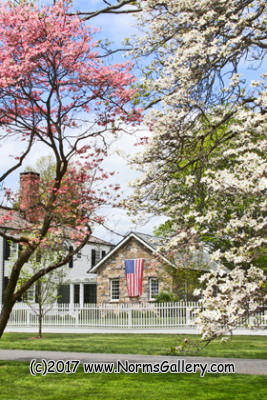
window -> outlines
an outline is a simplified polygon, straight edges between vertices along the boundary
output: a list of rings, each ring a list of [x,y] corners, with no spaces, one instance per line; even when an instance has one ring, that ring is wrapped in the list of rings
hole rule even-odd
[[[70,286],[68,285],[60,285],[58,289],[58,297],[57,302],[60,304],[69,304],[70,302]]]
[[[100,249],[92,249],[91,252],[91,268],[93,268],[99,261],[101,257],[101,254]]]
[[[11,257],[16,257],[18,256],[19,248],[18,244],[14,242],[11,242],[11,250],[10,248],[11,255],[10,253]]]
[[[159,280],[156,278],[150,278],[149,283],[149,299],[151,300],[155,299],[155,298],[159,293]]]
[[[29,303],[35,302],[35,285],[33,284],[23,295],[23,301],[26,302],[31,302]]]
[[[114,279],[110,280],[110,296],[111,300],[119,300],[120,292],[119,281],[118,277],[117,279]]]
[[[101,258],[104,258],[106,254],[106,251],[104,250],[102,250],[101,254]]]
[[[18,244],[14,242],[10,241],[7,241],[5,238],[4,241],[4,260],[8,260],[11,257],[16,258],[18,255]]]
[[[84,303],[89,303],[94,304],[98,301],[97,300],[96,294],[97,296],[96,284],[85,284],[84,287]]]

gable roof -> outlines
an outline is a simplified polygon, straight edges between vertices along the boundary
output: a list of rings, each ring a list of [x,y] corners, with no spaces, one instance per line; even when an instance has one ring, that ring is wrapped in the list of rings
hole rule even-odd
[[[130,232],[132,233],[137,237],[140,239],[149,246],[155,250],[161,245],[162,245],[162,239],[158,237],[147,234],[136,232]]]
[[[97,269],[104,263],[115,253],[126,243],[131,239],[133,238],[143,245],[144,246],[150,251],[154,254],[156,254],[165,262],[172,266],[174,266],[169,260],[157,252],[157,247],[158,247],[160,243],[160,239],[151,235],[134,232],[131,232],[123,238],[108,254],[104,257],[91,269],[87,271],[89,273],[96,272]]]

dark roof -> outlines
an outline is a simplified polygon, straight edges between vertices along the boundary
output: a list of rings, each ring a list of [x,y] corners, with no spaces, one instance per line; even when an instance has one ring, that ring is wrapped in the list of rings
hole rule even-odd
[[[15,210],[11,208],[7,207],[0,206],[0,221],[2,217],[7,217],[9,216],[13,219],[4,221],[6,222],[0,223],[0,229],[8,229],[13,230],[30,229],[32,225],[32,224],[24,219],[18,210]],[[113,246],[112,244],[108,242],[91,235],[88,242],[91,243]],[[72,228],[66,227],[66,234],[70,234],[71,230],[74,230]]]
[[[1,206],[0,209],[0,220],[4,217],[10,217],[13,219],[11,220],[7,220],[1,223],[0,221],[0,226],[1,228],[18,230],[19,229],[24,229],[31,226],[31,223],[27,222],[21,215],[19,211],[6,207]]]
[[[92,243],[106,245],[114,247],[115,246],[111,243],[98,238],[92,235],[91,235],[89,239],[89,242]]]
[[[158,237],[147,234],[136,232],[129,232],[134,234],[137,236],[145,242],[156,250],[158,249],[158,247],[162,245],[162,239]]]

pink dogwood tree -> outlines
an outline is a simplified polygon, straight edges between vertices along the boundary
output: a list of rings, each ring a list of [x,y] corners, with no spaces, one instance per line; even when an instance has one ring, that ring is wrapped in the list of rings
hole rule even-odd
[[[3,333],[14,305],[24,292],[41,277],[67,263],[87,242],[91,232],[90,228],[92,221],[96,221],[95,209],[112,198],[110,191],[114,188],[104,182],[110,176],[100,169],[101,162],[106,155],[106,136],[115,133],[122,124],[138,124],[141,119],[140,110],[132,109],[128,104],[135,91],[131,88],[134,78],[130,71],[132,66],[127,63],[107,66],[98,55],[96,44],[93,40],[94,29],[85,25],[78,16],[68,15],[69,1],[59,1],[52,6],[39,9],[34,5],[27,4],[14,6],[5,4],[0,7],[0,109],[1,139],[3,144],[14,137],[24,143],[24,151],[14,156],[14,165],[1,173],[1,183],[22,165],[37,143],[41,142],[53,154],[55,165],[55,176],[47,185],[46,196],[41,197],[34,213],[29,213],[21,203],[19,212],[7,208],[3,211],[0,223],[4,226],[22,214],[26,217],[23,224],[12,231],[2,228],[0,234],[6,239],[20,244],[22,248],[18,256],[12,264],[10,276],[4,295],[4,301],[0,318],[0,337]],[[18,288],[18,282],[24,265],[47,248],[62,246],[66,249],[69,239],[75,244],[71,251],[67,250],[51,264],[36,272]],[[5,190],[6,197],[12,197],[10,190]],[[75,192],[75,197],[68,194]]]

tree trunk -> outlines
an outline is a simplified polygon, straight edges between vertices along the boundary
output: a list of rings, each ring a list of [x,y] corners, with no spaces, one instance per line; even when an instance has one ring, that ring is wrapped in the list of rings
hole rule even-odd
[[[0,338],[1,338],[4,332],[10,316],[10,314],[12,310],[15,303],[14,301],[5,301],[2,308],[0,318]]]
[[[35,248],[32,246],[23,251],[13,265],[8,283],[4,293],[3,305],[0,316],[0,339],[3,334],[7,324],[12,310],[15,303],[25,290],[19,296],[14,294],[15,292],[18,280],[19,280],[20,272],[23,266],[29,259]]]
[[[38,317],[39,325],[39,330],[38,334],[39,338],[42,338],[42,318],[43,320],[42,307],[40,303],[39,304],[39,317],[38,315],[39,319]]]

